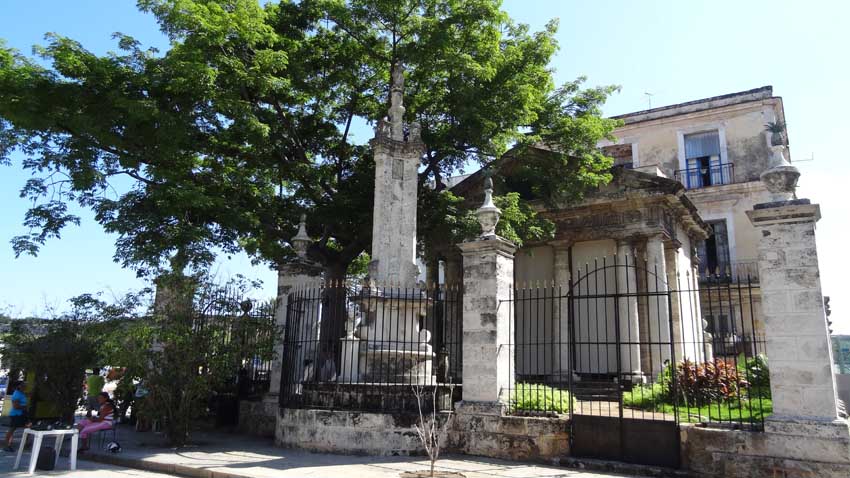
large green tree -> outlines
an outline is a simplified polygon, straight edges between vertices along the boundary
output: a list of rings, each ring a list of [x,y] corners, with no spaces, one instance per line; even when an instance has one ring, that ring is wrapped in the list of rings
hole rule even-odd
[[[600,107],[613,88],[582,88],[582,79],[557,87],[549,64],[556,49],[554,20],[538,33],[511,21],[497,0],[315,0],[259,2],[255,0],[138,0],[139,8],[154,15],[172,44],[166,53],[144,48],[130,36],[116,33],[118,52],[97,56],[72,39],[50,33],[36,60],[0,45],[0,160],[9,163],[12,150],[24,151],[23,167],[34,173],[20,193],[35,202],[23,221],[31,232],[11,240],[16,253],[36,254],[44,242],[80,220],[69,211],[69,202],[92,209],[105,230],[118,234],[116,260],[144,274],[158,274],[164,266],[180,270],[205,267],[217,252],[246,251],[259,261],[280,262],[293,253],[285,241],[293,235],[299,213],[308,211],[310,232],[317,240],[308,253],[325,265],[330,278],[338,278],[371,243],[373,164],[369,145],[352,142],[352,129],[386,115],[390,64],[399,60],[407,70],[405,101],[407,120],[420,122],[426,147],[419,178],[424,197],[419,218],[433,230],[449,228],[460,237],[468,224],[457,198],[441,197],[446,178],[460,169],[491,164],[509,149],[542,143],[554,153],[526,168],[546,200],[570,200],[607,179],[610,162],[595,146],[616,124],[601,117]],[[422,208],[443,208],[423,214]]]

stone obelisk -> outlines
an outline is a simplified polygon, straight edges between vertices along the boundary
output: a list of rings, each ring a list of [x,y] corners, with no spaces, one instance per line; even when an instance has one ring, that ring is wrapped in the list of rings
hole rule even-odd
[[[406,129],[403,120],[405,110],[403,103],[404,74],[401,62],[394,62],[391,72],[390,106],[388,118],[379,121],[375,136],[370,142],[374,152],[375,166],[375,181],[372,250],[372,261],[369,268],[370,283],[374,285],[410,287],[415,286],[418,273],[416,261],[416,231],[418,168],[425,147],[420,138],[420,129],[418,123],[410,123]]]
[[[388,117],[379,121],[374,139],[369,142],[374,151],[375,171],[372,260],[369,266],[369,275],[359,306],[368,311],[368,318],[354,334],[353,323],[343,343],[343,377],[344,381],[389,384],[433,384],[433,355],[430,332],[420,328],[427,309],[427,295],[417,287],[418,267],[416,263],[416,231],[418,168],[425,149],[420,137],[420,129],[417,123],[404,124],[403,89],[404,78],[402,65],[396,61],[391,68],[390,106]]]

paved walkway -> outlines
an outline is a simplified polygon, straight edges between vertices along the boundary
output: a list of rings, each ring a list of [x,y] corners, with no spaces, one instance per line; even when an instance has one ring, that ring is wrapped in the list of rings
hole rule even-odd
[[[177,450],[162,447],[162,437],[153,433],[137,433],[123,426],[118,435],[124,451],[116,455],[101,451],[90,452],[82,459],[143,468],[150,471],[187,476],[203,476],[211,478],[319,477],[326,478],[357,478],[361,477],[380,478],[398,478],[404,471],[418,471],[427,469],[429,463],[420,457],[373,457],[321,454],[274,447],[271,441],[231,434],[215,433],[199,433],[192,436],[197,445]],[[437,470],[463,473],[468,478],[550,478],[559,477],[582,478],[601,478],[625,476],[568,469],[563,467],[528,464],[464,456],[447,456],[438,462]]]

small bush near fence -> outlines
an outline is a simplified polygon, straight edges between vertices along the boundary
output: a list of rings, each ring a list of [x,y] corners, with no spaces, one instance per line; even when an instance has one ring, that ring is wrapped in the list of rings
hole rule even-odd
[[[511,408],[516,411],[525,411],[548,412],[564,414],[570,412],[570,403],[571,397],[568,391],[540,384],[524,383],[521,382],[516,384],[516,388],[511,391]]]
[[[671,386],[673,369],[669,365],[654,383],[637,386],[622,395],[624,407],[673,414],[678,412],[681,421],[696,422],[719,421],[726,422],[753,423],[760,422],[772,412],[769,385],[769,371],[766,358],[760,355],[755,357],[730,361],[720,359],[709,362],[697,363],[685,361],[676,366],[676,388],[675,397]]]

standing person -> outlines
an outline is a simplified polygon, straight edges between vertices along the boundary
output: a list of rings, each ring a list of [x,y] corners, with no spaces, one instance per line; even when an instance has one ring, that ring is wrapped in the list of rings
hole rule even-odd
[[[93,410],[98,410],[100,406],[97,398],[102,391],[105,384],[105,380],[100,374],[100,368],[93,368],[93,374],[86,379],[87,397],[87,405],[86,418],[91,418]]]
[[[77,429],[80,430],[80,437],[82,441],[80,452],[89,449],[89,438],[94,432],[111,429],[115,418],[116,405],[107,392],[102,392],[94,397],[99,405],[97,418],[83,419],[77,425]]]
[[[3,449],[8,452],[14,452],[12,445],[15,431],[18,428],[28,427],[28,418],[27,411],[28,399],[24,391],[25,383],[21,381],[15,385],[14,392],[11,396],[12,409],[10,413],[10,423],[9,430],[6,434],[5,439],[6,447]]]

